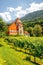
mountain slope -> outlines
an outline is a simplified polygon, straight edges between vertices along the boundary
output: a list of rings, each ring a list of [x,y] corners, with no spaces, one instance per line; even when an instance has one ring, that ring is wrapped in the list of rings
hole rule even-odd
[[[21,18],[21,20],[26,21],[28,21],[34,19],[38,19],[36,18],[41,19],[43,19],[43,10],[38,10],[40,11],[36,11],[31,13],[26,14],[25,16]]]

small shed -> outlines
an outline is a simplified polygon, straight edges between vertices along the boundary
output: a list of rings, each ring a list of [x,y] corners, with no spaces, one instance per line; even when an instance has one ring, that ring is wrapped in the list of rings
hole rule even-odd
[[[26,36],[30,36],[30,33],[28,31],[24,31],[24,35]]]

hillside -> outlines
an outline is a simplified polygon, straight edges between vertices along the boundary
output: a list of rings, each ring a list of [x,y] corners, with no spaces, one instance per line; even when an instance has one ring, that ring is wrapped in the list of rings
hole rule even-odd
[[[43,26],[43,10],[39,10],[41,11],[37,11],[30,13],[27,14],[23,17],[21,19],[24,25],[24,30],[28,30],[30,28],[28,27],[33,27],[37,24],[41,25],[42,28]]]
[[[30,55],[26,53],[24,53],[23,47],[22,49],[21,48],[18,48],[16,47],[16,50],[15,47],[12,46],[13,43],[11,44],[11,41],[10,44],[8,43],[8,39],[6,41],[5,38],[0,38],[0,65],[39,65],[40,63],[43,63],[43,59],[42,60],[36,57],[37,60],[36,61],[37,63],[34,63],[34,57],[31,55],[31,61],[27,57],[29,57]],[[10,39],[18,39],[19,42],[19,39],[24,39],[25,40],[27,38],[28,39],[29,38],[31,40],[32,39],[32,42],[36,40],[39,40],[39,45],[41,41],[41,45],[43,43],[43,37],[37,38],[37,37],[13,37],[11,36],[9,37]],[[16,44],[17,44],[17,40],[16,40]],[[18,51],[17,49],[19,49]],[[20,50],[22,50],[21,52]],[[23,41],[20,41],[23,42]],[[39,63],[39,64],[36,64]],[[42,39],[40,40],[40,39]],[[7,37],[6,37],[7,38]],[[35,42],[36,43],[36,42]],[[27,51],[28,52],[28,51]],[[26,58],[27,58],[27,59]]]
[[[11,47],[11,46],[7,44],[7,42],[3,39],[5,38],[0,38],[0,65],[31,65],[29,64],[33,65],[37,65],[29,61],[23,60],[23,59],[27,57],[27,54],[25,54],[22,52],[17,51],[12,48]]]
[[[21,18],[21,20],[26,21],[27,21],[39,18],[39,19],[43,19],[43,10],[38,10],[40,11],[36,11],[31,13],[26,14],[25,16]]]

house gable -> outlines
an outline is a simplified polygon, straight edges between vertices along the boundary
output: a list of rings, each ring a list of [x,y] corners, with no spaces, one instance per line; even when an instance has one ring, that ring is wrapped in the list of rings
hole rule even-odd
[[[23,25],[20,19],[18,17],[11,25],[10,24],[8,28],[9,34],[10,35],[14,35],[18,34],[22,35],[23,33]]]
[[[17,27],[15,23],[12,23],[8,28],[9,31],[9,35],[16,35],[17,33]]]

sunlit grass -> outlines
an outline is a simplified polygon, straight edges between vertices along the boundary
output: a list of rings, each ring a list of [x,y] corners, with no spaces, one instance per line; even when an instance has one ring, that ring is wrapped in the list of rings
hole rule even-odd
[[[10,46],[6,44],[8,43],[6,42],[5,41],[3,38],[0,38],[0,44],[4,45],[0,47],[0,65],[31,65],[29,64],[34,65],[36,65],[32,63],[32,62],[24,60],[26,58],[27,54],[25,54],[22,52],[15,51],[14,49],[10,48]]]

